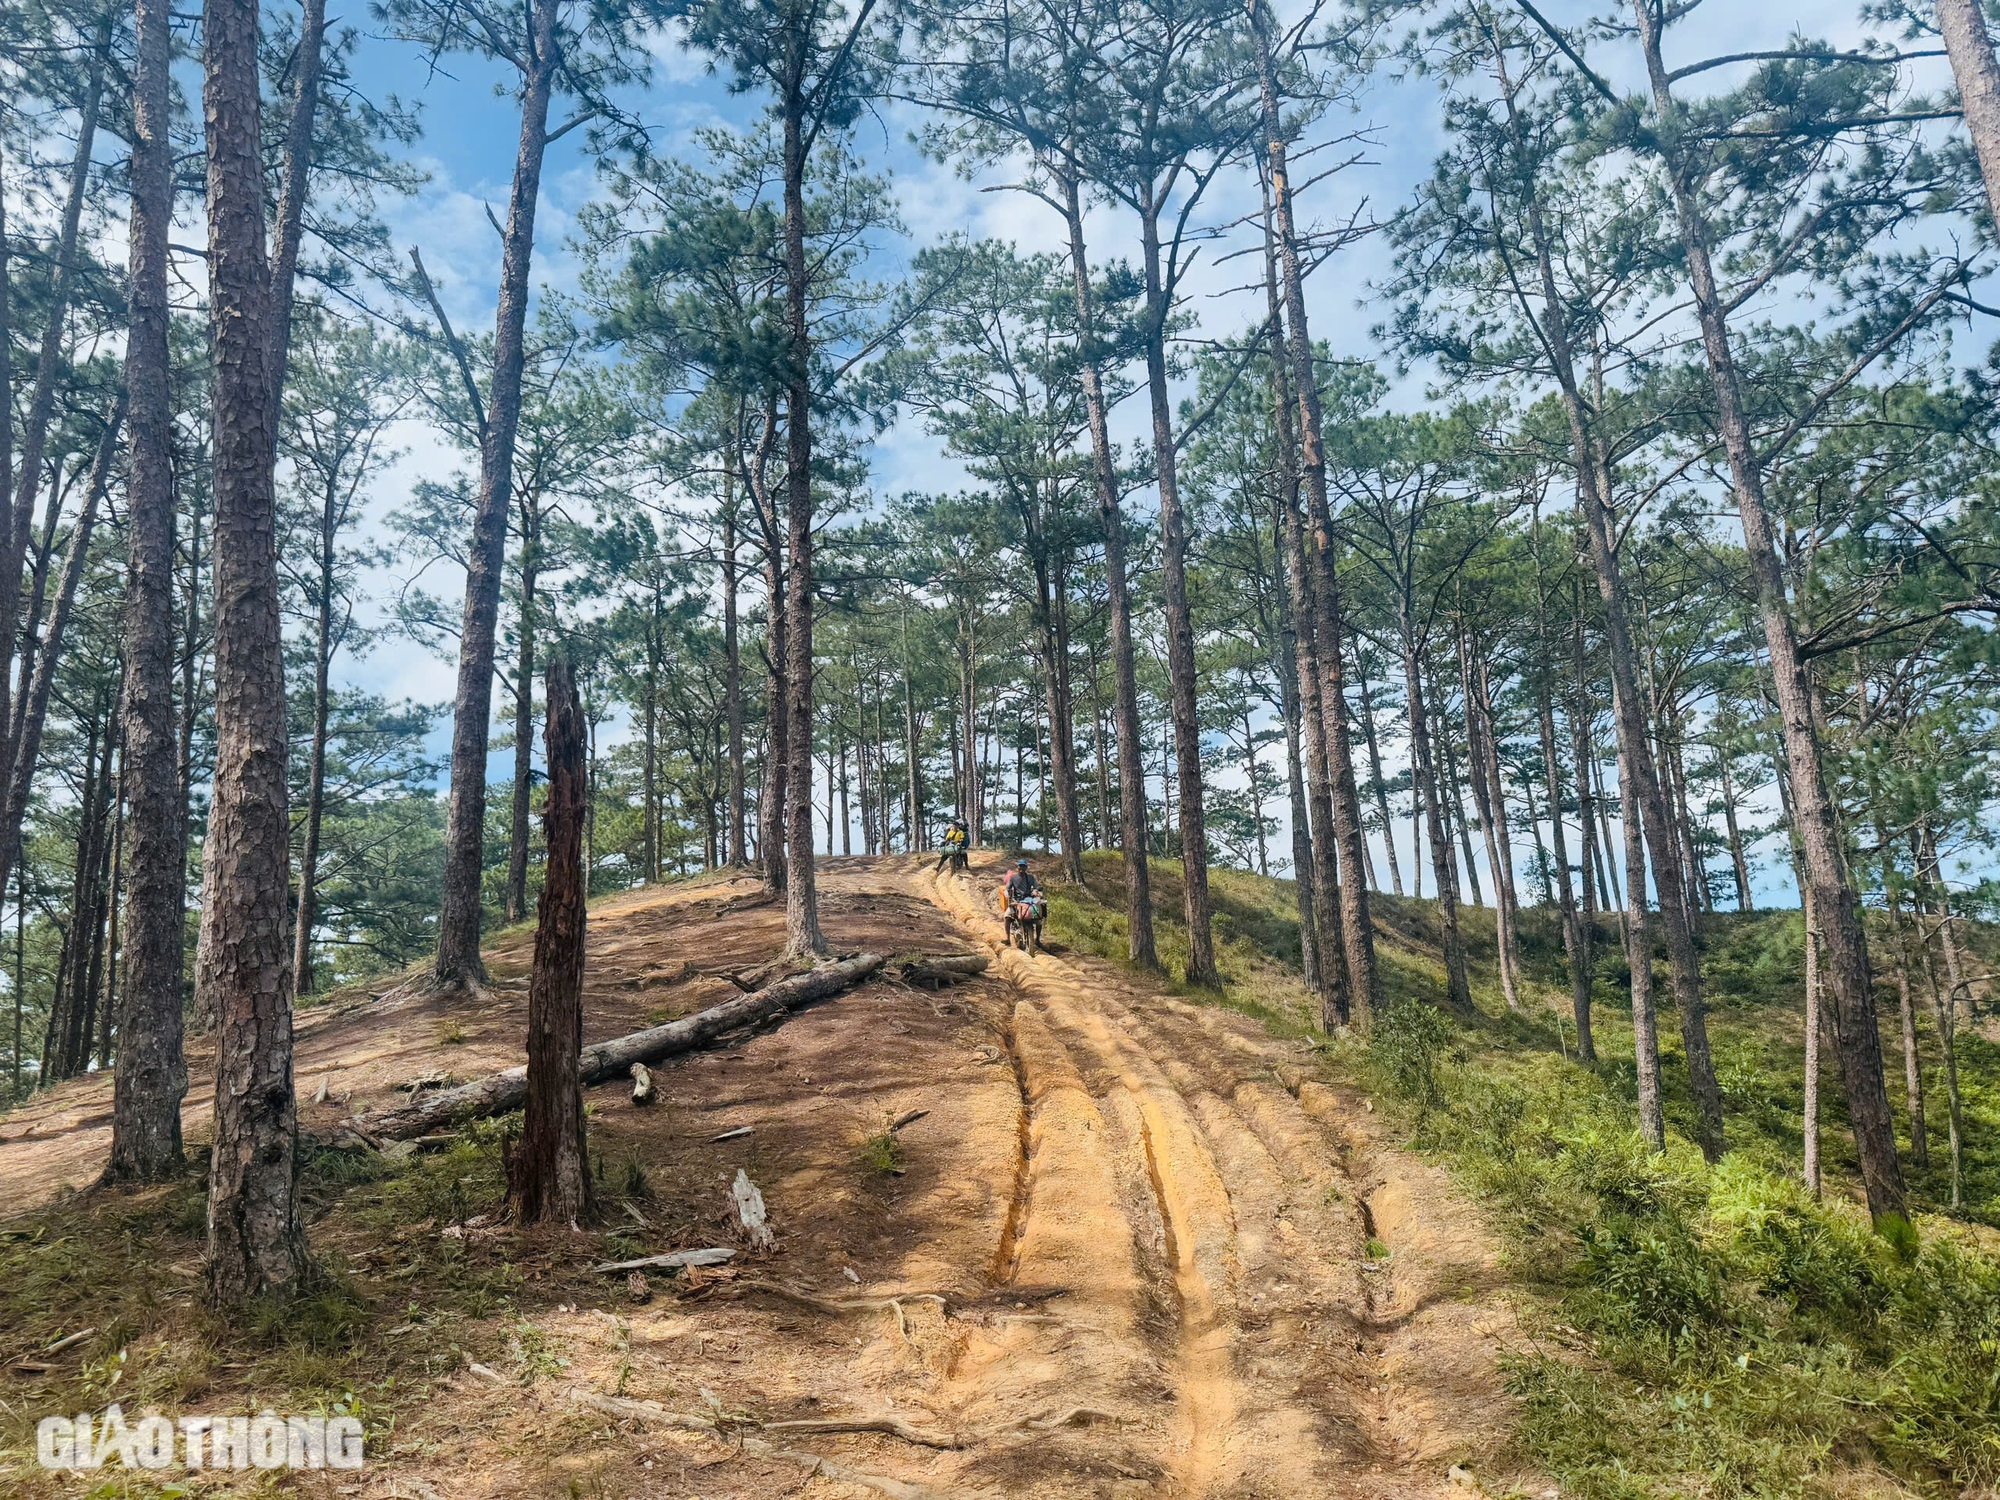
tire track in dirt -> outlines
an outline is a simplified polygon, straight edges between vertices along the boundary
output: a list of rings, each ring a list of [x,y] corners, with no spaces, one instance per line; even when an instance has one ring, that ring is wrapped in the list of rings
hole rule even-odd
[[[1164,1238],[1162,1264],[1137,1256],[1170,1295],[1174,1338],[1167,1354],[1179,1398],[1165,1462],[1183,1496],[1430,1496],[1467,1493],[1445,1482],[1448,1463],[1488,1453],[1510,1428],[1511,1409],[1499,1388],[1492,1351],[1514,1332],[1510,1313],[1484,1296],[1498,1280],[1492,1248],[1437,1173],[1411,1163],[1363,1125],[1360,1101],[1335,1095],[1250,1018],[1166,997],[1114,964],[1015,951],[969,881],[920,874],[914,886],[999,954],[997,968],[1021,990],[1014,1014],[1041,1018],[1092,1087],[1102,1119],[1127,1122],[1125,1149],[1142,1158]],[[1371,1240],[1387,1242],[1387,1256],[1371,1256]]]

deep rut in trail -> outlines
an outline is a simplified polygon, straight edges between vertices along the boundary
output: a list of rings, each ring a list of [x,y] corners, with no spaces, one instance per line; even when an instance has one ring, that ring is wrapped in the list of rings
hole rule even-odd
[[[1380,1143],[1362,1106],[1308,1076],[1299,1052],[1242,1015],[1183,1002],[1121,967],[1079,956],[1009,948],[981,881],[915,870],[904,879],[997,953],[997,968],[1017,992],[1006,1034],[1023,1095],[1024,1160],[995,1267],[1005,1278],[1066,1286],[1047,1314],[1096,1325],[1093,1369],[1061,1369],[1061,1378],[1121,1414],[1148,1396],[1167,1408],[1152,1456],[1169,1493],[1191,1497],[1462,1495],[1445,1470],[1463,1461],[1489,1486],[1511,1421],[1495,1358],[1514,1333],[1491,1246],[1441,1177]]]

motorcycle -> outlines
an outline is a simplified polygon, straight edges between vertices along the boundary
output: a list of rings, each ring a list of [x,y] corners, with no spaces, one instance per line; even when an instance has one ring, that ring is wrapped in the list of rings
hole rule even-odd
[[[966,834],[955,829],[948,832],[945,839],[945,848],[949,869],[954,873],[964,873],[968,871],[968,839]]]
[[[1037,893],[1023,900],[1009,903],[1005,921],[1005,934],[1009,943],[1032,955],[1040,950],[1043,927],[1047,912],[1047,901],[1044,895]]]

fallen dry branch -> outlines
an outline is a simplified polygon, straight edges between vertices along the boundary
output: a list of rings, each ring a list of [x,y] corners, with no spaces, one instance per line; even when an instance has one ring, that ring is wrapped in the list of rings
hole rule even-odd
[[[931,1302],[945,1309],[948,1301],[943,1295],[931,1292],[911,1292],[879,1297],[826,1298],[789,1284],[759,1279],[739,1279],[730,1287],[733,1294],[764,1293],[806,1308],[831,1315],[892,1311],[900,1315],[902,1303],[922,1301]]]
[[[566,1391],[570,1402],[608,1415],[653,1426],[708,1433],[746,1453],[759,1457],[797,1463],[806,1467],[809,1476],[818,1473],[836,1482],[862,1486],[897,1500],[954,1500],[956,1493],[860,1471],[810,1453],[781,1447],[749,1435],[732,1423],[728,1427],[703,1417],[669,1411],[655,1403],[601,1395],[577,1387]]]
[[[895,1437],[912,1444],[947,1451],[956,1451],[967,1445],[954,1435],[927,1432],[895,1417],[884,1417],[844,1419],[837,1418],[792,1420],[761,1423],[762,1429],[769,1432],[828,1433],[875,1433]]]
[[[899,964],[899,974],[906,983],[936,989],[950,986],[983,973],[990,965],[990,957],[984,954],[920,954]]]
[[[580,1082],[587,1087],[629,1074],[633,1064],[654,1064],[667,1057],[698,1050],[726,1034],[756,1024],[840,992],[872,975],[885,961],[881,955],[862,953],[844,961],[827,964],[675,1021],[583,1048],[579,1060]],[[421,1136],[474,1119],[519,1109],[526,1098],[526,1065],[501,1071],[460,1087],[429,1092],[400,1107],[355,1117],[343,1123],[364,1140],[401,1140]]]
[[[615,1273],[654,1268],[673,1269],[695,1266],[710,1266],[724,1264],[736,1255],[736,1249],[727,1247],[688,1249],[626,1261],[598,1264],[593,1269],[600,1273]]]

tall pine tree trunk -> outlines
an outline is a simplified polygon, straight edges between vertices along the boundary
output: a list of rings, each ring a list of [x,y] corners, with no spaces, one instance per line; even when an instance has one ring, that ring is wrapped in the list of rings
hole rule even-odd
[[[172,210],[169,0],[136,0],[126,386],[129,403],[123,701],[125,778],[131,818],[125,934],[128,955],[114,1091],[112,1139],[107,1179],[162,1182],[182,1171],[181,1104],[188,1088],[183,1031],[183,912],[186,865],[173,694],[174,491],[169,340],[169,232]]]
[[[744,725],[738,610],[738,582],[734,455],[733,445],[725,451],[725,488],[723,554],[725,675],[725,691],[729,765],[729,843],[731,864],[740,867],[747,864],[747,824]]]
[[[1109,607],[1119,771],[1121,837],[1126,878],[1129,961],[1145,969],[1159,966],[1152,917],[1145,789],[1122,509],[1112,460],[1106,401],[1094,346],[1097,335],[1093,292],[1084,238],[1080,188],[1074,169],[1065,165],[1061,170],[1077,324],[1087,350],[1081,372],[1091,439],[1092,472],[1104,535],[1106,581]]]
[[[308,1268],[296,1189],[297,1119],[292,1067],[292,977],[286,940],[289,830],[286,776],[287,732],[275,526],[269,265],[265,253],[256,0],[208,0],[204,10],[210,288],[212,312],[215,545],[215,777],[203,867],[202,928],[197,981],[217,1019],[217,1063],[208,1216],[208,1291],[217,1306],[237,1307],[260,1295],[291,1293]]]
[[[1295,852],[1307,854],[1310,863],[1297,867],[1300,897],[1309,903],[1314,960],[1307,975],[1308,986],[1318,1000],[1322,1025],[1330,1027],[1351,1014],[1338,914],[1332,779],[1325,735],[1326,718],[1322,698],[1325,682],[1314,625],[1322,614],[1299,506],[1298,446],[1293,422],[1296,409],[1280,292],[1274,206],[1270,205],[1266,176],[1266,301],[1271,324],[1274,435],[1276,439],[1277,481],[1275,487],[1278,539],[1287,589],[1285,616],[1293,630],[1295,685],[1303,753],[1307,835]]]
[[[1149,189],[1141,198],[1140,230],[1147,307],[1144,328],[1145,358],[1161,519],[1167,646],[1166,659],[1174,754],[1180,785],[1179,825],[1188,947],[1185,976],[1189,984],[1219,987],[1212,933],[1212,903],[1208,887],[1204,795],[1197,710],[1193,629],[1186,587],[1187,527],[1181,503],[1165,354],[1166,327],[1172,308],[1163,280],[1157,204]]]
[[[481,466],[467,576],[454,713],[444,879],[434,980],[441,988],[483,981],[485,971],[479,954],[487,767],[494,657],[525,356],[525,331],[535,219],[558,54],[555,0],[523,0],[530,8],[520,134],[503,245],[490,395],[481,441]]]
[[[2000,68],[1980,0],[1935,0],[1936,18],[1960,97],[1964,120],[1981,170],[1990,211],[2000,220]]]
[[[1459,918],[1455,872],[1437,784],[1416,637],[1405,606],[1402,619],[1404,660],[1414,795],[1425,825],[1436,886],[1447,981],[1447,1000],[1453,1010],[1471,1016],[1474,1008],[1470,997]]]
[[[586,805],[585,732],[581,707],[568,662],[559,652],[548,663],[546,689],[546,758],[548,785],[545,818],[547,864],[538,905],[538,921],[528,1001],[527,1086],[522,1135],[507,1160],[509,1208],[518,1222],[574,1223],[589,1213],[591,1199],[580,1066],[587,910],[583,884],[582,841]]]
[[[1287,168],[1287,142],[1283,133],[1266,12],[1259,0],[1250,0],[1250,15],[1259,55],[1261,100],[1284,298],[1292,378],[1299,407],[1299,452],[1310,530],[1307,564],[1313,578],[1314,634],[1322,680],[1321,704],[1328,763],[1334,861],[1346,873],[1338,888],[1341,944],[1349,1005],[1364,1023],[1380,1003],[1381,992],[1368,899],[1359,797],[1352,762],[1344,694],[1344,615],[1335,564],[1326,481],[1322,408],[1303,291],[1303,274]]]
[[[1588,1064],[1596,1061],[1592,1023],[1593,931],[1581,917],[1572,878],[1562,814],[1562,781],[1558,759],[1551,686],[1553,669],[1540,576],[1539,516],[1530,534],[1537,576],[1535,689],[1537,713],[1545,783],[1548,791],[1552,846],[1564,943],[1570,971],[1573,1015],[1577,1032],[1579,1057]],[[1588,906],[1588,862],[1583,871]]]
[[[1773,670],[1798,834],[1824,948],[1824,981],[1834,1007],[1846,1101],[1869,1210],[1876,1219],[1904,1213],[1905,1195],[1889,1104],[1859,900],[1848,870],[1812,719],[1810,678],[1799,652],[1765,498],[1761,469],[1746,418],[1720,290],[1716,284],[1700,210],[1680,163],[1668,160],[1668,173],[1713,392],[1717,427],[1726,453]],[[1635,12],[1656,108],[1670,121],[1680,114],[1661,55],[1658,19],[1646,0],[1636,0]],[[1708,1113],[1704,1087],[1713,1088],[1711,1079],[1697,1078],[1697,1098]]]
[[[1495,886],[1496,941],[1503,994],[1511,1011],[1523,1011],[1518,980],[1519,955],[1516,934],[1516,914],[1511,878],[1511,854],[1505,822],[1506,816],[1484,661],[1473,665],[1464,629],[1459,632],[1462,686],[1467,708],[1468,750],[1473,791]]]
[[[810,338],[808,323],[803,182],[805,172],[804,101],[796,79],[781,99],[783,119],[783,201],[788,363],[786,454],[787,528],[787,704],[790,763],[787,850],[787,954],[797,957],[824,955],[828,949],[818,921],[814,866],[813,777],[814,684],[813,679],[813,534]]]
[[[315,634],[313,720],[305,815],[299,864],[297,912],[294,925],[293,963],[296,995],[313,992],[312,935],[317,920],[317,865],[323,817],[325,771],[330,705],[330,664],[332,652],[332,607],[335,576],[338,505],[337,477],[329,472],[323,502],[319,540],[318,603]]]
[[[39,642],[30,636],[22,667],[33,666],[33,676],[22,681],[12,737],[13,759],[4,802],[0,809],[0,882],[21,857],[24,821],[31,794],[55,676],[60,665],[67,628],[88,560],[98,512],[105,500],[128,403],[128,392],[121,387],[100,437],[81,508],[73,524],[62,571]]]
[[[525,895],[529,849],[532,781],[533,697],[537,624],[537,595],[540,527],[538,497],[531,491],[522,497],[521,586],[518,650],[515,672],[514,737],[514,776],[511,796],[509,854],[503,918],[510,926],[526,919]]]
[[[1637,1100],[1641,1132],[1654,1151],[1664,1150],[1665,1140],[1661,1072],[1653,987],[1651,923],[1645,895],[1643,846],[1639,822],[1633,812],[1635,793],[1627,757],[1622,747],[1618,756],[1627,870],[1634,873],[1628,884],[1625,927],[1630,983],[1630,1002],[1634,1036]]]
[[[20,435],[20,461],[11,512],[11,528],[5,539],[9,554],[0,559],[0,735],[11,735],[10,726],[19,719],[20,705],[7,709],[8,670],[22,644],[18,632],[20,616],[19,584],[30,541],[33,511],[44,468],[45,443],[55,409],[64,333],[78,278],[80,222],[89,187],[94,138],[102,104],[114,16],[108,9],[100,20],[92,48],[77,137],[57,243],[55,264],[37,362],[37,372]],[[0,740],[0,767],[18,763],[17,747],[8,739]],[[0,860],[0,887],[11,867],[11,857]],[[18,825],[6,841],[18,841]],[[11,437],[11,404],[6,434]]]
[[[16,777],[23,763],[20,741],[27,703],[8,704],[9,669],[19,651],[22,661],[19,678],[24,695],[28,684],[34,610],[29,613],[29,638],[24,641],[20,632],[21,606],[19,586],[30,543],[33,510],[43,475],[46,438],[55,410],[58,371],[63,367],[62,344],[78,275],[80,220],[88,191],[95,132],[101,108],[112,29],[112,14],[106,11],[96,32],[56,252],[56,263],[37,362],[37,375],[20,435],[18,488],[13,495],[8,557],[0,560],[0,767],[12,768]],[[28,787],[9,785],[4,827],[0,827],[0,888],[17,860]],[[26,757],[25,768],[31,777],[35,756]],[[24,813],[12,811],[17,799]]]
[[[326,0],[302,0],[299,33],[290,71],[292,89],[273,236],[271,286],[271,374],[274,412],[281,410],[291,334],[291,319],[297,263],[314,156],[316,111],[323,73]]]

